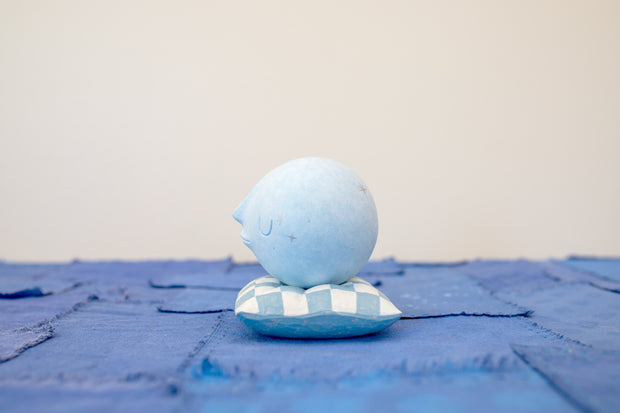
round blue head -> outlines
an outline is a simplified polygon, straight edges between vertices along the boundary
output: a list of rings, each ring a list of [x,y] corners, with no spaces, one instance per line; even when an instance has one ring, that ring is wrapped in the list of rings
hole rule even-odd
[[[310,157],[291,161],[269,172],[254,188],[234,212],[233,217],[243,225],[241,237],[267,271],[285,284],[305,288],[327,283],[340,284],[352,277],[366,264],[374,248],[378,232],[378,224],[376,208],[370,191],[358,175],[340,163],[329,159]]]

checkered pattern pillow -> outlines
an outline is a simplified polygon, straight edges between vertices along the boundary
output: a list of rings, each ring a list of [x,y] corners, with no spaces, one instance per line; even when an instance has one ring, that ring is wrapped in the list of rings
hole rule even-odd
[[[235,312],[247,325],[265,334],[290,337],[338,337],[367,334],[385,328],[401,317],[401,313],[384,294],[362,279],[355,277],[341,285],[329,284],[322,284],[306,290],[301,288],[285,285],[273,276],[264,276],[251,282],[240,291],[236,301]],[[289,332],[291,325],[295,331]]]

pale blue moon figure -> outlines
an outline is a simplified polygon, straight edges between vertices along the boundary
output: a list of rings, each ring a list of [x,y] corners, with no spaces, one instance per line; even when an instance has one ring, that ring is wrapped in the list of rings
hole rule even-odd
[[[369,189],[357,174],[339,162],[325,158],[309,157],[291,161],[269,172],[252,190],[232,215],[243,227],[241,234],[243,241],[252,251],[266,271],[288,285],[305,288],[327,283],[340,284],[357,274],[369,259],[376,243],[378,231],[377,211]]]

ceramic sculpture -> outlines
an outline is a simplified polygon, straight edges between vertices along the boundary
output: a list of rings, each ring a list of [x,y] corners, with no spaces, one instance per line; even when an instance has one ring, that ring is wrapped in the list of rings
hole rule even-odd
[[[278,336],[308,338],[353,336],[372,333],[387,327],[399,318],[401,313],[383,294],[366,282],[355,276],[367,262],[375,246],[378,231],[377,214],[371,193],[361,178],[348,168],[333,160],[312,157],[294,160],[274,169],[261,180],[233,213],[233,217],[243,225],[241,237],[271,277],[253,281],[240,292],[236,304],[235,312],[248,326],[261,333]]]

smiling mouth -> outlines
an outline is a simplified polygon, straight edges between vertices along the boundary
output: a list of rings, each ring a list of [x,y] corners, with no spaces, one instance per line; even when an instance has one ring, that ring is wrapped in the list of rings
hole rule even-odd
[[[250,240],[246,238],[242,235],[241,236],[241,237],[243,241],[244,244],[248,245],[250,244]]]

